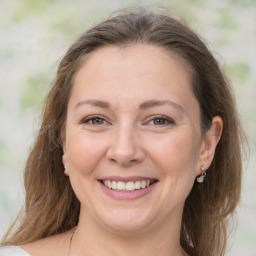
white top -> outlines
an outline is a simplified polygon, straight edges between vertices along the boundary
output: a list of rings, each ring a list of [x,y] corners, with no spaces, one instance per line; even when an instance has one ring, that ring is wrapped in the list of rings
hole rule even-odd
[[[0,247],[0,256],[30,256],[26,251],[17,246],[2,246],[4,247]]]

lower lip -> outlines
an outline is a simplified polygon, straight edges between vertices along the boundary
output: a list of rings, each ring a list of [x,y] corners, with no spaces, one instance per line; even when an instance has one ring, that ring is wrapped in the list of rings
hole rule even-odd
[[[118,191],[111,189],[107,187],[99,181],[100,184],[103,191],[110,197],[114,199],[123,200],[134,200],[142,197],[150,193],[155,186],[157,182],[154,182],[153,184],[146,188],[132,191]]]

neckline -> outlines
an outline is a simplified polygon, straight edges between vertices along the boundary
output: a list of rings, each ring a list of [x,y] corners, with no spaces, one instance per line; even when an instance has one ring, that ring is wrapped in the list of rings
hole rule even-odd
[[[12,247],[16,247],[21,251],[27,254],[26,255],[26,256],[30,256],[30,254],[25,250],[19,246],[14,246]]]
[[[11,250],[16,253],[17,251],[17,253],[21,253],[22,252],[24,256],[31,256],[28,252],[19,246],[17,245],[8,245],[4,246],[0,246],[0,250],[2,248],[4,250]]]

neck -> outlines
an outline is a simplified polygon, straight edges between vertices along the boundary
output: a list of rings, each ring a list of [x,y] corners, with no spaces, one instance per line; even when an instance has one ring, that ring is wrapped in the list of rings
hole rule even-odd
[[[169,256],[169,255],[182,256],[186,255],[180,245],[180,234],[181,218],[177,219],[168,225],[163,225],[161,226],[157,224],[142,230],[130,231],[120,231],[112,230],[105,226],[95,222],[87,216],[85,218],[81,213],[79,223],[74,236],[71,249],[71,256],[76,255],[108,256],[114,256],[121,255],[126,256],[139,255],[150,256],[154,255]]]

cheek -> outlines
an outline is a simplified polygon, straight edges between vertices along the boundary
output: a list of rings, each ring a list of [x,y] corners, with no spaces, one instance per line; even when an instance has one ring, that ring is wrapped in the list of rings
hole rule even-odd
[[[157,165],[161,168],[165,175],[176,177],[183,176],[188,176],[194,177],[195,173],[198,156],[199,148],[199,139],[194,136],[191,132],[181,132],[177,133],[174,133],[164,139],[159,141],[156,143],[151,144],[151,154],[152,158],[154,158]]]
[[[104,153],[104,145],[94,138],[87,136],[84,135],[83,132],[81,132],[74,134],[67,138],[66,147],[66,153],[65,151],[67,163],[70,169],[71,172],[73,169],[82,173],[90,173],[95,167],[99,162],[101,158]]]
[[[70,181],[73,189],[77,197],[83,206],[87,206],[93,204],[91,194],[95,188],[94,184],[96,183],[92,182],[95,178],[97,174],[97,167],[102,158],[104,154],[104,144],[101,139],[96,139],[95,136],[89,136],[82,131],[80,131],[72,134],[68,134],[66,141],[66,159],[69,171]]]

